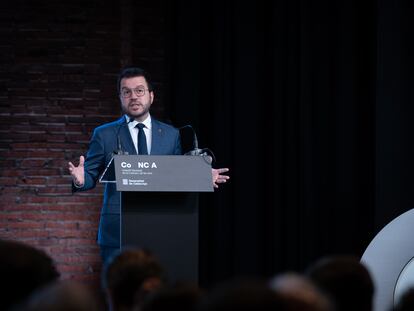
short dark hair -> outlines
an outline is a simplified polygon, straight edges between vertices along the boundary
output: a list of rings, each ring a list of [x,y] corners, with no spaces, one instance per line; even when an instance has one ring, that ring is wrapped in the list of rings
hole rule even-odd
[[[32,246],[21,242],[9,240],[0,240],[0,274],[2,278],[2,282],[5,286],[2,293],[3,295],[0,301],[0,310],[7,310],[26,299],[36,290],[44,286],[53,282],[58,279],[59,274],[51,257],[43,251]]]
[[[204,297],[204,292],[199,288],[197,284],[185,282],[178,282],[174,284],[163,288],[162,288],[151,295],[143,302],[141,309],[143,311],[162,311],[172,309],[183,311],[187,311],[196,310],[199,304]]]
[[[75,310],[80,311],[93,311],[98,310],[98,306],[94,296],[89,287],[81,283],[72,281],[65,280],[65,281],[51,283],[37,290],[30,298],[15,310],[18,311],[52,311],[56,310],[63,311],[71,311]]]
[[[374,292],[374,284],[370,274],[366,267],[361,263],[357,257],[349,255],[334,255],[336,256],[325,257],[319,260],[308,268],[307,274],[312,281],[330,298],[336,306],[336,310],[340,311],[345,310],[372,310],[372,303]]]
[[[222,283],[217,286],[210,292],[205,300],[201,301],[199,309],[201,311],[221,311],[234,310],[245,311],[256,310],[269,311],[286,310],[284,307],[284,303],[280,294],[270,289],[266,283],[260,279],[236,278]]]
[[[121,80],[124,78],[140,77],[144,77],[148,85],[148,87],[149,91],[153,91],[153,86],[151,81],[150,80],[148,73],[142,69],[138,67],[127,67],[122,70],[118,76],[117,87],[118,95],[120,92],[120,88]]]
[[[109,261],[103,272],[103,287],[111,292],[114,305],[118,307],[123,306],[130,308],[137,303],[138,294],[145,281],[150,278],[156,278],[163,282],[165,281],[164,270],[157,258],[148,250],[131,248],[124,249]]]

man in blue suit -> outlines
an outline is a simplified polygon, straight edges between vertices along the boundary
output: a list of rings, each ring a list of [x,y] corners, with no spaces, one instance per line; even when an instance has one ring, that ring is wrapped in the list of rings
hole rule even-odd
[[[181,148],[180,135],[178,129],[152,118],[149,111],[154,99],[153,88],[144,70],[134,67],[123,69],[118,78],[118,91],[124,115],[116,121],[97,127],[94,131],[85,160],[83,156],[80,157],[78,167],[69,162],[68,168],[73,180],[73,191],[84,191],[94,188],[100,176],[112,157],[114,152],[120,148],[129,154],[174,155],[181,155]],[[104,262],[120,248],[120,195],[114,183],[107,183],[105,187],[103,207],[102,206],[98,235],[98,243],[101,249],[101,256]],[[219,183],[225,183],[229,177],[221,174],[228,171],[228,168],[212,169],[213,185],[217,188]]]

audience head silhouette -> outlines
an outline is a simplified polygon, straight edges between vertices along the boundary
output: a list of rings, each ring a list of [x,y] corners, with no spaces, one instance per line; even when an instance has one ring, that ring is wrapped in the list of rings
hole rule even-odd
[[[295,273],[287,273],[276,276],[272,279],[269,286],[281,296],[287,311],[329,311],[333,310],[330,302],[325,295],[324,296],[313,283],[305,277]]]
[[[197,285],[189,283],[178,283],[172,286],[167,286],[163,288],[156,292],[147,299],[144,303],[142,307],[141,311],[160,311],[169,310],[192,311],[198,310],[197,308],[203,297],[203,292]]]
[[[242,280],[233,280],[219,285],[208,295],[206,299],[201,305],[201,311],[225,311],[229,310],[246,311],[255,311],[259,310],[264,311],[278,311],[285,310],[281,297],[264,282],[257,280],[252,280],[244,279]]]
[[[321,290],[325,292],[332,301],[337,311],[353,310],[356,311],[372,311],[374,288],[373,281],[367,269],[356,257],[350,256],[332,256],[334,257],[325,258],[317,262],[309,268],[308,273],[310,278]]]
[[[156,257],[152,253],[147,250],[139,249],[124,249],[110,260],[103,272],[103,286],[107,294],[108,300],[112,311],[128,310],[132,310],[138,306],[140,306],[147,295],[152,292],[159,289],[165,281],[164,270]]]
[[[17,304],[21,303],[26,299],[36,290],[57,279],[59,275],[51,258],[44,252],[31,246],[19,242],[7,240],[0,240],[0,274],[4,285],[2,292],[2,299],[0,299],[0,310],[8,310]]]
[[[96,311],[98,310],[96,301],[90,291],[86,286],[79,283],[67,281],[56,282],[41,289],[33,294],[24,306],[20,309],[15,311],[57,311],[55,310],[64,311]]]
[[[395,308],[391,308],[390,310],[399,311],[405,311],[414,310],[414,288],[409,288],[409,289],[405,291],[397,302]]]

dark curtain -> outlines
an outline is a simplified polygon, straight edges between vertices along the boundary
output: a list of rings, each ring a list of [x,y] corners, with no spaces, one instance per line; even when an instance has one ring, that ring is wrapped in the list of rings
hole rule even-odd
[[[301,1],[297,0],[242,2],[241,1],[173,1],[166,5],[168,44],[168,65],[167,72],[169,107],[172,120],[178,126],[190,123],[197,129],[201,147],[211,147],[217,158],[216,167],[228,166],[231,170],[231,181],[213,194],[201,194],[201,284],[207,286],[228,278],[243,275],[270,276],[286,270],[302,271],[318,258],[331,254],[353,254],[359,257],[377,232],[393,218],[412,207],[412,165],[410,160],[414,153],[411,142],[413,108],[412,104],[413,6],[412,1]]]

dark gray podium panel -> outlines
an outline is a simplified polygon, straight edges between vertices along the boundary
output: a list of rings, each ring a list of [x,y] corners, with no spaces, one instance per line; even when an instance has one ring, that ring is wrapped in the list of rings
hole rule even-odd
[[[207,157],[201,156],[160,155],[162,156],[149,155],[114,155],[116,182],[118,191],[147,192],[213,192],[212,175],[211,165]]]
[[[199,236],[198,221],[198,193],[192,193],[129,192],[121,192],[121,248],[129,246],[134,246],[151,250],[160,260],[166,270],[170,281],[184,280],[198,282],[198,240]]]

